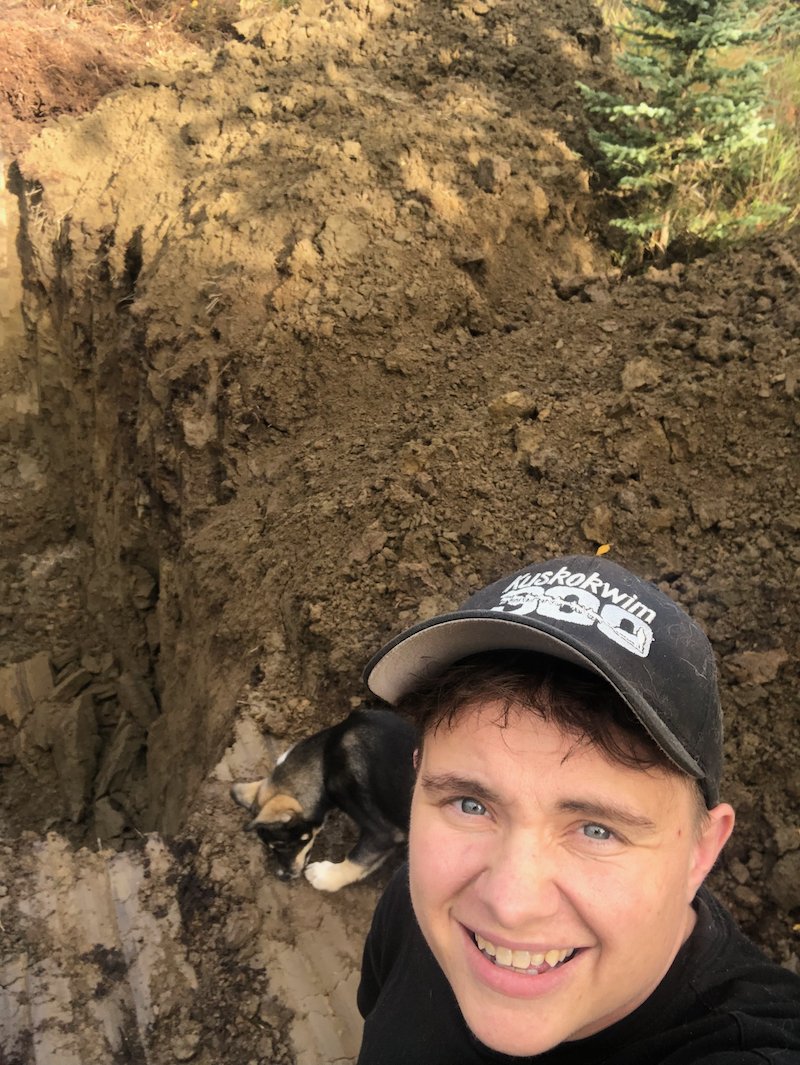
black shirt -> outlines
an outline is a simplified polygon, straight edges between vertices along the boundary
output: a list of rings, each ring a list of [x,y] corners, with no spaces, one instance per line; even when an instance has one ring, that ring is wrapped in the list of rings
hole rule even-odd
[[[588,1038],[567,1042],[535,1057],[513,1057],[488,1049],[473,1036],[463,1019],[448,982],[422,936],[411,906],[406,865],[391,880],[379,903],[365,947],[358,1005],[366,1024],[358,1065],[526,1065],[677,1065],[800,1065],[800,979],[771,961],[741,933],[730,916],[708,891],[701,889],[696,899],[697,921],[692,934],[680,950],[663,981],[642,1005],[618,1022]]]

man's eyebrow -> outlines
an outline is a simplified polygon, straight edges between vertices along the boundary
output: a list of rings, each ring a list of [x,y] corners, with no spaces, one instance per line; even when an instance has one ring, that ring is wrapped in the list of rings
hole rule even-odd
[[[611,822],[648,831],[655,831],[657,827],[656,823],[649,818],[612,803],[576,799],[574,800],[563,800],[558,803],[558,809],[564,812],[575,813],[595,819],[601,822]]]
[[[434,774],[422,773],[419,779],[421,787],[428,793],[475,798],[485,803],[498,804],[502,801],[497,793],[474,779],[450,773]]]

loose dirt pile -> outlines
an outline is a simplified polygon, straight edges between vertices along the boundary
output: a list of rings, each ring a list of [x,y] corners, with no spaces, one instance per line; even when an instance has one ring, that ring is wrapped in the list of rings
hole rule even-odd
[[[119,1009],[103,1030],[125,1032],[131,1061],[350,1061],[359,1037],[351,1000],[361,941],[378,884],[357,886],[334,898],[264,879],[262,858],[227,799],[225,782],[270,760],[261,731],[290,741],[364,700],[359,671],[372,650],[400,627],[446,608],[525,559],[613,544],[613,556],[655,580],[701,619],[719,652],[728,725],[726,790],[740,821],[714,884],[752,935],[779,961],[798,967],[800,757],[796,740],[798,623],[797,391],[800,374],[800,240],[762,241],[741,252],[626,279],[611,271],[597,202],[590,192],[577,79],[601,85],[608,76],[608,40],[590,4],[473,0],[455,4],[339,0],[250,15],[220,51],[143,71],[86,115],[50,123],[9,169],[19,206],[25,337],[6,340],[2,369],[7,420],[0,476],[6,523],[0,724],[5,740],[0,794],[11,892],[0,900],[10,945],[3,962],[7,988],[20,981],[20,961],[53,953],[46,920],[18,902],[56,855],[73,870],[59,888],[67,901],[82,868],[119,899],[121,862],[131,883],[161,855],[138,911],[173,913],[185,984],[160,1019],[146,1010],[162,979],[153,961],[137,985],[129,927],[96,931],[102,957],[70,917],[47,987],[74,1039],[99,1023],[77,994],[51,990],[70,963],[91,987],[112,962]],[[36,1022],[21,1013],[4,1046],[25,1061]]]

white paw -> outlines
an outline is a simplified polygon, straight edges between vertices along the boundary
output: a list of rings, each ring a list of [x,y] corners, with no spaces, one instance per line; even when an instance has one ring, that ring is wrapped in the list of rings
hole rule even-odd
[[[335,863],[328,861],[321,861],[310,863],[304,870],[305,877],[316,889],[331,892],[337,891],[341,888],[362,878],[364,874],[363,868],[347,860],[346,860],[339,863]]]

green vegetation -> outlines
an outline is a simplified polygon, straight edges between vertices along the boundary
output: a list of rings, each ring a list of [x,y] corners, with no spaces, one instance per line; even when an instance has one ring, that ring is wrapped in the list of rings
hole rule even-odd
[[[663,257],[668,247],[688,253],[721,242],[730,242],[796,219],[800,200],[800,151],[796,110],[800,101],[800,9],[790,0],[622,0],[623,19],[616,28],[620,41],[616,64],[633,88],[623,94],[600,92],[581,85],[588,111],[594,118],[600,170],[621,214],[611,223],[628,235],[624,258]]]

